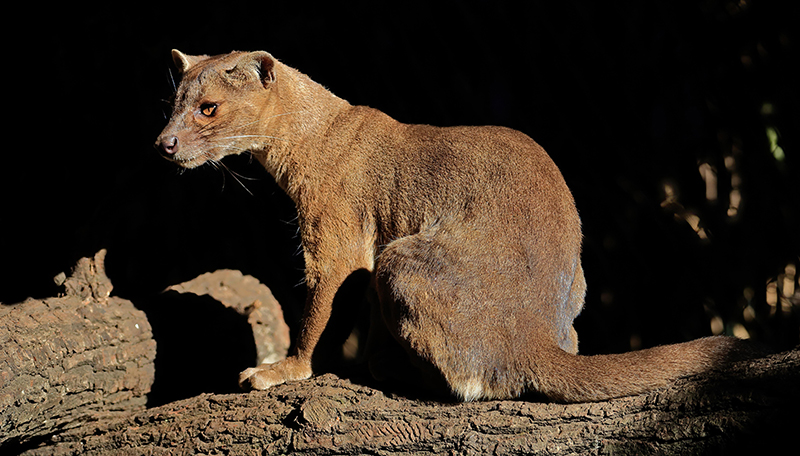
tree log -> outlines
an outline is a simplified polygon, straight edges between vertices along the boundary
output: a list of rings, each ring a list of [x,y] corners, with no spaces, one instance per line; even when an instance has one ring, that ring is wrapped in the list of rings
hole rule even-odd
[[[91,259],[83,258],[73,270],[69,278],[62,274],[55,279],[65,287],[66,296],[41,300],[29,299],[20,304],[0,306],[0,451],[67,429],[77,427],[88,421],[144,409],[148,393],[154,378],[155,343],[146,316],[130,302],[119,298],[109,297],[112,287],[103,270],[104,250]]]
[[[144,397],[153,381],[154,342],[148,321],[127,301],[109,296],[112,287],[102,270],[103,251],[92,260],[82,259],[68,280],[61,277],[67,296],[0,307],[0,452],[33,455],[180,454],[621,454],[743,454],[784,448],[797,426],[800,401],[800,349],[732,365],[726,369],[682,379],[669,388],[638,396],[585,404],[560,404],[523,401],[493,401],[456,404],[417,399],[374,388],[354,377],[350,380],[327,375],[275,387],[267,391],[232,394],[204,394],[146,409]],[[251,298],[264,292],[248,278],[229,272],[205,277],[225,287],[248,286],[226,297],[226,306],[236,307],[246,318],[253,317],[250,304],[267,298]]]
[[[328,374],[309,380],[278,386],[268,391],[221,395],[205,394],[120,418],[92,422],[60,434],[49,445],[27,451],[27,455],[176,454],[636,454],[744,454],[751,451],[782,447],[790,441],[788,432],[796,426],[800,376],[800,350],[735,365],[729,369],[682,380],[669,388],[644,395],[596,403],[562,404],[515,401],[498,401],[452,404],[415,400],[388,394]]]
[[[258,282],[255,277],[243,275],[240,271],[223,269],[201,275],[190,281],[171,286],[166,290],[181,293],[191,293],[199,296],[208,295],[247,318],[248,323],[252,329],[257,355],[254,364],[273,363],[286,357],[290,344],[290,331],[284,320],[282,309],[268,287]]]

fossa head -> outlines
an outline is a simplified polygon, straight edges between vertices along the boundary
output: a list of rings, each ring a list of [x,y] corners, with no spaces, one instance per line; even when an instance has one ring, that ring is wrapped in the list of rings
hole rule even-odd
[[[190,56],[173,49],[172,56],[182,78],[175,94],[171,119],[156,141],[155,146],[164,157],[186,168],[193,168],[209,161],[217,161],[225,156],[250,150],[261,142],[260,123],[271,106],[272,91],[276,78],[275,71],[276,61],[268,52],[238,52],[217,56]]]

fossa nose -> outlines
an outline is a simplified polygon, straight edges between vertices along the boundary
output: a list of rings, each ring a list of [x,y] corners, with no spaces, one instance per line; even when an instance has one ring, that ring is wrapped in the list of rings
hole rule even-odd
[[[161,137],[156,141],[155,146],[164,157],[169,158],[173,157],[178,151],[179,146],[179,142],[177,136],[173,135],[167,135]]]

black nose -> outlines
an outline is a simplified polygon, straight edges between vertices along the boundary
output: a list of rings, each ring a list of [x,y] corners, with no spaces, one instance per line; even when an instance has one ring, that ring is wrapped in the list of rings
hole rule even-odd
[[[177,153],[179,145],[177,136],[171,135],[159,139],[156,144],[157,149],[161,152],[161,154],[168,157],[172,156]]]

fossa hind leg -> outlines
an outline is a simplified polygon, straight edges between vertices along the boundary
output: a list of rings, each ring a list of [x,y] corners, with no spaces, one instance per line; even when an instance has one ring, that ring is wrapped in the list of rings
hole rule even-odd
[[[498,390],[503,390],[502,395],[519,393],[504,391],[508,384],[524,385],[519,373],[512,367],[514,350],[510,325],[514,324],[512,316],[505,310],[507,305],[485,290],[504,289],[513,297],[514,293],[500,283],[487,284],[481,282],[487,271],[479,258],[467,249],[455,247],[458,238],[424,233],[393,241],[382,254],[376,266],[376,287],[384,324],[389,332],[404,349],[411,364],[428,384],[437,384],[464,400],[471,400],[498,396]]]

